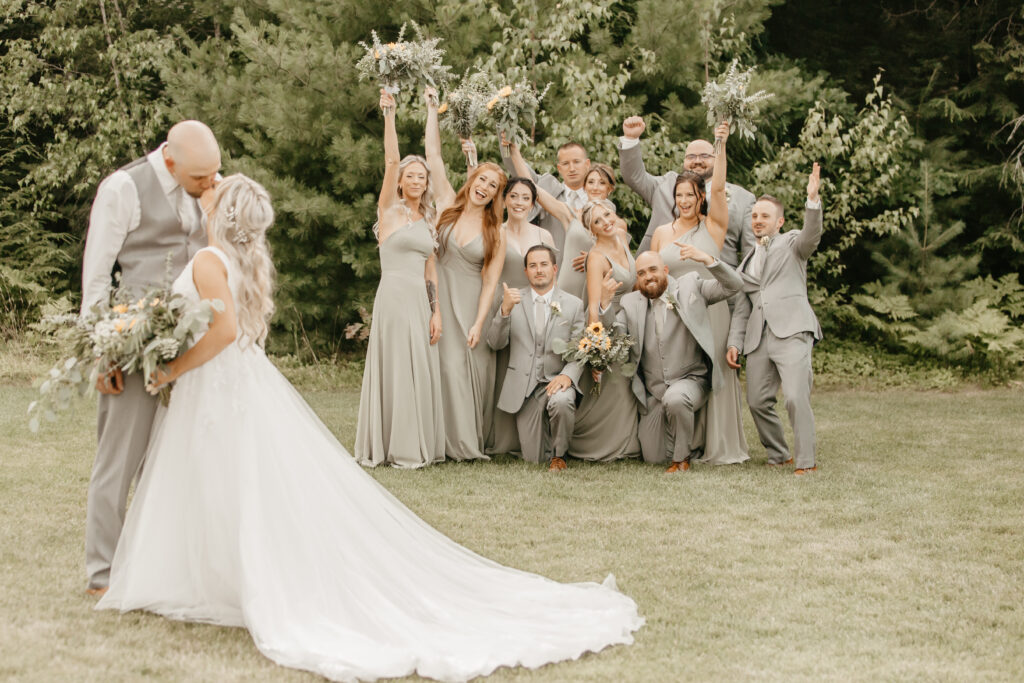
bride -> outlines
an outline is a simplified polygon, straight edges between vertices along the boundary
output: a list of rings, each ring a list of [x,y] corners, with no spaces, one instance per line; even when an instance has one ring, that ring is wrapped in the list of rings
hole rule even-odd
[[[174,284],[174,290],[196,299],[219,299],[226,305],[196,344],[152,379],[150,390],[176,379],[173,400],[152,437],[144,471],[114,558],[110,586],[96,609],[147,610],[172,618],[248,628],[257,648],[276,663],[347,681],[418,675],[455,682],[490,673],[500,666],[536,667],[633,640],[632,632],[644,624],[633,601],[616,590],[614,582],[565,584],[496,564],[459,545],[427,525],[364,472],[266,357],[262,348],[272,307],[273,268],[264,235],[274,219],[269,196],[259,184],[240,174],[221,181],[209,212],[209,247],[200,251]]]

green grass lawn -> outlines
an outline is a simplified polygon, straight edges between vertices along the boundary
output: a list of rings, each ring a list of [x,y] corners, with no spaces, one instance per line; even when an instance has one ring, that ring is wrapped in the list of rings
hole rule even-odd
[[[685,475],[665,476],[661,468],[630,461],[601,466],[571,462],[569,471],[555,475],[506,457],[489,463],[446,464],[419,471],[375,470],[372,475],[436,528],[487,557],[563,581],[600,580],[611,571],[648,620],[633,644],[533,671],[499,671],[493,680],[584,681],[969,679],[1020,680],[1024,678],[1024,397],[1019,389],[951,392],[829,390],[815,393],[820,472],[805,478],[766,468],[748,416],[753,462],[719,468],[697,466]],[[85,400],[67,420],[32,436],[23,414],[34,392],[10,373],[0,384],[0,572],[0,678],[17,680],[106,681],[156,680],[255,681],[318,680],[310,675],[280,668],[261,657],[244,630],[172,622],[152,615],[93,612],[94,600],[84,595],[83,532],[86,490],[95,440],[93,403]],[[308,400],[343,443],[352,445],[359,394],[348,389],[306,391]]]

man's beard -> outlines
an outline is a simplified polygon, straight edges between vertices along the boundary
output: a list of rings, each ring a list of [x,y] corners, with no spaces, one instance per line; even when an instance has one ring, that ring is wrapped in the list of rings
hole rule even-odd
[[[654,284],[653,289],[649,290],[647,285],[641,287],[641,291],[645,297],[651,300],[660,298],[667,288],[668,284],[668,278],[661,278],[656,280]]]

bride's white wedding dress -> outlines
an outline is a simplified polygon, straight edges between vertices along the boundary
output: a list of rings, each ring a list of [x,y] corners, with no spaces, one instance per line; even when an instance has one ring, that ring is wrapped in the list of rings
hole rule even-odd
[[[632,599],[618,592],[611,577],[604,583],[563,584],[494,563],[461,546],[427,525],[363,471],[258,347],[232,344],[215,358],[178,379],[169,408],[151,440],[144,470],[113,561],[110,587],[96,609],[147,610],[172,618],[248,628],[259,651],[281,665],[308,670],[342,682],[417,674],[446,681],[460,681],[487,674],[502,666],[539,666],[633,640],[632,632],[644,624]],[[174,290],[198,299],[190,264],[174,284]],[[220,250],[209,248],[227,264],[231,293],[236,294],[239,275]]]

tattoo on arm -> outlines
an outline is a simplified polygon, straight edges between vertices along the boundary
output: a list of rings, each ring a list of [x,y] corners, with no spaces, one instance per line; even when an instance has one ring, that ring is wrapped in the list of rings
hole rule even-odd
[[[432,313],[436,311],[437,305],[437,285],[432,281],[427,279],[426,286],[429,306]]]

